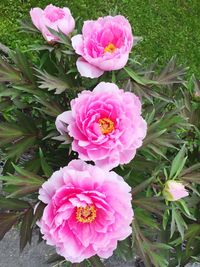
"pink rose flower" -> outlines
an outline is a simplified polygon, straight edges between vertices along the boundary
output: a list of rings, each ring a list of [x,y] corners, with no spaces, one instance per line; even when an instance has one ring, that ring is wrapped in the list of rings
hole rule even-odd
[[[95,166],[87,164],[80,160],[74,160],[66,167],[62,168],[58,171],[54,172],[48,181],[44,183],[39,191],[39,199],[47,205],[44,210],[42,218],[38,223],[44,238],[49,245],[55,246],[58,254],[62,255],[67,260],[73,263],[78,263],[96,254],[102,258],[106,258],[110,257],[117,246],[117,241],[122,240],[129,236],[132,231],[130,225],[133,218],[133,212],[131,202],[131,188],[126,184],[122,178],[114,172],[106,172]]]
[[[146,123],[141,116],[141,103],[138,97],[130,92],[125,92],[112,83],[100,82],[93,91],[84,91],[79,94],[77,98],[71,101],[71,111],[67,111],[58,116],[56,120],[56,126],[59,132],[63,135],[68,132],[70,136],[74,138],[72,144],[72,149],[78,153],[80,158],[87,161],[91,160],[95,162],[96,165],[109,170],[121,164],[129,163],[134,157],[136,153],[136,149],[142,145],[142,141],[146,134],[147,128]]]
[[[165,185],[163,192],[164,197],[169,201],[176,201],[180,199],[188,196],[189,195],[187,190],[186,190],[184,185],[180,182],[179,182],[172,180],[168,180]]]
[[[128,60],[129,54],[132,48],[133,42],[133,37],[131,27],[128,21],[125,17],[119,15],[114,17],[110,16],[104,17],[99,19],[95,21],[85,21],[83,26],[82,33],[72,37],[72,45],[75,50],[77,54],[81,56],[77,61],[77,68],[81,75],[85,77],[96,78],[102,75],[106,71],[117,70],[123,68],[126,64]]]
[[[74,30],[75,24],[74,18],[73,18],[69,9],[65,7],[61,8],[54,6],[51,4],[52,5],[48,5],[43,11],[42,9],[37,7],[32,9],[31,8],[30,15],[33,23],[37,29],[41,32],[43,36],[47,41],[48,42],[54,42],[58,40],[59,38],[55,36],[51,33],[50,32],[47,27],[48,27],[56,31],[57,31],[61,30],[64,34],[68,35]]]

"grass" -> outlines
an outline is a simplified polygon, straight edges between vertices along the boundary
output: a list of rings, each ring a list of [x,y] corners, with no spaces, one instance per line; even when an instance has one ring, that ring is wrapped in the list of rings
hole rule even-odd
[[[18,20],[28,16],[30,8],[38,6],[43,7],[50,3],[60,6],[68,6],[71,10],[74,17],[79,16],[84,19],[94,19],[106,15],[117,6],[118,12],[127,17],[134,28],[134,34],[144,38],[143,42],[134,48],[133,52],[142,56],[142,58],[146,58],[148,63],[159,57],[159,61],[162,65],[174,55],[177,55],[179,63],[182,63],[190,67],[190,74],[194,73],[200,79],[200,55],[199,51],[200,41],[200,7],[199,0],[111,0],[107,1],[97,0],[81,0],[75,1],[51,0],[0,0],[0,42],[1,42],[13,48],[17,46],[24,48],[31,42],[35,42],[35,39],[23,35],[18,32]]]

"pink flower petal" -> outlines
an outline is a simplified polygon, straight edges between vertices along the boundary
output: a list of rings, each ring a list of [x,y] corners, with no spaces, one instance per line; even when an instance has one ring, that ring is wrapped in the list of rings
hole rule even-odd
[[[57,253],[65,257],[65,259],[73,263],[77,263],[97,254],[98,255],[105,258],[111,255],[117,246],[117,241],[125,239],[130,234],[131,230],[130,224],[133,218],[133,211],[132,211],[130,187],[124,182],[123,178],[112,172],[105,171],[95,166],[87,164],[79,160],[74,160],[67,166],[56,172],[43,184],[42,188],[39,192],[39,199],[43,199],[44,193],[49,197],[47,205],[44,210],[42,218],[37,224],[40,228],[44,239],[46,240],[47,244],[55,246]],[[91,210],[83,210],[89,206]],[[91,219],[91,221],[86,220]]]
[[[75,50],[77,54],[82,55],[83,53],[83,39],[81,34],[77,34],[79,35],[76,35],[71,38],[72,46]]]
[[[99,69],[99,68],[92,65],[86,61],[82,58],[78,58],[77,62],[76,63],[77,68],[79,72],[82,75],[80,76],[91,78],[97,78],[101,76],[104,72],[104,71]]]
[[[30,15],[33,23],[38,30],[42,30],[42,26],[40,24],[41,17],[43,16],[43,10],[40,8],[34,8],[30,10]]]

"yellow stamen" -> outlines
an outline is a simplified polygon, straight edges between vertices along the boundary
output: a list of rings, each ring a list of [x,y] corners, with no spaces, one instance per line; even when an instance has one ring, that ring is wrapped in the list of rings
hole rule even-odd
[[[77,207],[76,213],[76,217],[77,221],[84,223],[90,223],[94,221],[96,217],[96,209],[94,205],[88,205],[85,207]]]
[[[104,49],[104,53],[109,52],[107,53],[112,53],[117,49],[115,45],[111,43],[109,43]]]
[[[106,134],[104,135],[111,133],[114,129],[114,122],[108,118],[101,118],[103,119],[99,119],[99,124],[102,134]]]

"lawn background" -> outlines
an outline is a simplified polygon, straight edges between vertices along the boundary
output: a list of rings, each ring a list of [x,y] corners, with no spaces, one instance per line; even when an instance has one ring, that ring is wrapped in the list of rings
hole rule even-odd
[[[108,14],[110,10],[114,10],[117,6],[118,13],[127,17],[134,29],[134,35],[141,36],[145,39],[133,51],[133,53],[141,55],[142,58],[146,58],[147,62],[151,62],[159,56],[159,61],[162,65],[174,55],[177,55],[178,61],[190,67],[189,74],[194,73],[200,79],[200,0],[119,0],[115,1],[111,0],[107,1],[99,0],[73,0],[69,1],[57,0],[0,0],[0,41],[12,48],[18,47],[25,49],[28,45],[37,41],[33,38],[22,34],[18,32],[19,20],[29,16],[29,11],[31,7],[40,7],[44,8],[47,4],[51,3],[58,6],[69,6],[74,17],[80,16],[84,19],[95,19],[100,16],[104,16]]]

